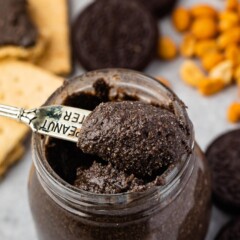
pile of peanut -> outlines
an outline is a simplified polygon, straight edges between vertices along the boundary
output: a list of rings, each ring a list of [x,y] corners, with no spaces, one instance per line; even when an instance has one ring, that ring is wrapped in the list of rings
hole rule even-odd
[[[183,81],[197,89],[202,95],[211,95],[222,90],[233,83],[237,83],[240,90],[240,3],[236,0],[225,0],[226,5],[224,11],[219,11],[209,5],[203,4],[196,5],[188,9],[179,6],[174,12],[172,16],[172,21],[174,26],[177,31],[183,33],[183,38],[179,48],[180,53],[183,57],[188,58],[182,65],[180,69],[180,75]],[[159,54],[162,59],[169,60],[177,56],[177,48],[174,42],[169,37],[165,37],[160,40],[159,47]],[[229,121],[234,122],[240,121],[240,102],[235,102],[228,108],[228,117]],[[200,67],[196,62],[200,62]]]

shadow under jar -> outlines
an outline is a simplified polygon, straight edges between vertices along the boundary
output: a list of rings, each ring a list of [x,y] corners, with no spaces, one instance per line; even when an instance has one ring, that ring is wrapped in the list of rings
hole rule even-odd
[[[208,228],[211,204],[211,191],[209,170],[205,159],[200,149],[194,141],[194,135],[191,122],[188,117],[184,106],[174,93],[157,81],[147,76],[133,71],[117,69],[108,69],[90,72],[66,82],[47,100],[46,105],[57,104],[68,104],[84,108],[94,108],[98,103],[93,99],[89,99],[91,107],[87,106],[81,98],[78,103],[70,101],[66,102],[66,98],[80,92],[87,93],[93,93],[93,83],[99,79],[103,79],[112,86],[110,94],[114,100],[121,100],[124,96],[135,96],[142,101],[160,104],[172,104],[174,111],[188,126],[190,131],[189,139],[193,152],[180,158],[175,165],[165,170],[164,174],[166,185],[150,188],[144,192],[129,192],[118,194],[95,194],[81,190],[73,186],[74,176],[73,169],[76,169],[77,161],[88,161],[88,156],[81,153],[72,154],[77,149],[74,143],[57,140],[53,144],[48,138],[34,134],[32,139],[33,163],[29,179],[29,201],[39,240],[126,240],[176,240],[200,240],[204,239]],[[57,143],[58,147],[56,153],[50,160],[46,153],[46,146]]]

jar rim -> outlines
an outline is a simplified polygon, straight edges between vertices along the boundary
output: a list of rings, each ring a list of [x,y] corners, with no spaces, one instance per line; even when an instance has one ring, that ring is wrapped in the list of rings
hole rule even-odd
[[[102,206],[106,206],[116,204],[120,206],[125,203],[138,202],[145,201],[145,197],[151,195],[156,197],[156,193],[159,196],[165,196],[166,194],[172,186],[178,183],[179,179],[184,173],[190,160],[191,153],[187,154],[183,160],[178,162],[170,171],[170,169],[166,170],[167,176],[169,180],[163,185],[150,188],[143,192],[128,192],[113,194],[98,194],[82,190],[75,187],[61,178],[54,170],[50,171],[48,169],[52,169],[47,160],[42,147],[43,139],[40,135],[34,133],[32,137],[32,151],[36,150],[36,157],[33,157],[34,163],[44,188],[51,189],[50,191],[58,192],[55,198],[61,205],[61,199],[76,203],[80,201],[83,205],[88,206],[96,204],[101,204]],[[172,90],[154,78],[145,74],[133,70],[125,69],[110,69],[104,69],[88,72],[69,80],[65,80],[63,85],[52,94],[44,104],[47,105],[54,100],[55,97],[59,94],[74,81],[83,79],[83,78],[92,74],[115,72],[121,74],[132,74],[135,76],[143,77],[149,81],[152,81],[156,83],[167,93],[171,100],[178,104],[184,118],[190,129],[190,134],[189,143],[193,152],[194,144],[194,133],[192,124],[186,112],[185,106]]]

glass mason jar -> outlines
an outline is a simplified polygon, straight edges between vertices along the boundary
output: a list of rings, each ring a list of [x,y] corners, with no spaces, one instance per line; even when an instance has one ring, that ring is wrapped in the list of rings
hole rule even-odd
[[[29,201],[39,240],[121,240],[172,240],[176,239],[183,240],[201,240],[205,237],[209,223],[211,203],[211,191],[209,170],[205,159],[194,139],[192,125],[187,115],[184,104],[179,100],[173,92],[156,80],[137,72],[127,70],[109,69],[90,72],[64,83],[47,101],[45,105],[56,104],[62,104],[66,96],[79,92],[93,92],[93,83],[100,78],[104,78],[112,86],[111,93],[113,95],[123,90],[130,95],[136,95],[143,101],[169,104],[171,102],[175,112],[189,126],[190,132],[189,140],[193,150],[191,154],[185,156],[164,173],[166,181],[165,185],[152,188],[142,193],[96,194],[81,190],[66,182],[52,169],[47,160],[45,152],[46,137],[34,134],[32,140],[33,166],[30,173],[29,182]]]

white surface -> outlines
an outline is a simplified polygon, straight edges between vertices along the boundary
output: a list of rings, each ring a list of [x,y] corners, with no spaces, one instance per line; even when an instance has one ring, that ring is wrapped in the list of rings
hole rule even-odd
[[[148,75],[156,76],[160,75],[170,80],[177,95],[185,102],[188,107],[189,115],[194,124],[197,141],[203,149],[219,134],[225,131],[239,126],[229,124],[226,119],[226,110],[228,106],[237,96],[237,91],[236,87],[232,87],[223,92],[212,97],[206,98],[199,95],[196,91],[182,83],[178,75],[178,70],[182,60],[180,58],[172,62],[166,63],[158,61],[153,62],[145,71]],[[31,163],[31,154],[29,149],[23,160],[13,167],[4,180],[0,184],[0,240],[36,240],[36,235],[28,204],[27,191],[27,184],[28,174]],[[212,240],[218,230],[228,219],[225,214],[214,208],[208,236],[206,240]],[[179,42],[180,37],[173,29],[168,17],[161,24],[162,32],[171,36]],[[90,0],[71,0],[71,6],[72,18],[74,18],[78,12],[90,2]],[[223,7],[224,0],[181,0],[180,5],[190,6],[198,2],[211,2],[211,4],[219,8]],[[84,71],[82,69],[78,69],[79,73]]]

